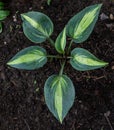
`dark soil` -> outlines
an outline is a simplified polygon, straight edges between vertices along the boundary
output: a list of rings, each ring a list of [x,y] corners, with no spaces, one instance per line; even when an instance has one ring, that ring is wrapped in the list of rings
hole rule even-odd
[[[65,68],[65,72],[72,80],[75,86],[76,98],[73,106],[64,120],[62,125],[58,122],[50,112],[47,107],[44,100],[44,84],[47,78],[51,75],[59,72],[60,66],[58,60],[49,61],[44,67],[38,70],[32,71],[16,70],[18,69],[11,68],[6,65],[7,61],[12,57],[20,50],[24,48],[34,44],[29,41],[25,36],[22,31],[20,14],[32,10],[39,11],[44,13],[48,15],[52,20],[55,26],[54,31],[52,38],[55,39],[56,37],[71,17],[85,7],[97,3],[103,3],[103,6],[101,12],[107,15],[114,14],[114,3],[110,0],[52,0],[51,6],[47,6],[46,0],[16,0],[8,1],[6,0],[6,8],[10,10],[11,12],[10,16],[3,22],[4,26],[3,32],[0,36],[0,130],[113,130],[114,126],[114,25],[114,20],[101,21],[100,17],[95,27],[93,32],[90,37],[87,41],[83,43],[78,45],[88,50],[101,59],[110,63],[107,67],[96,70],[85,72],[81,72],[75,71],[68,63]],[[49,53],[53,54],[56,51],[50,45],[47,41],[40,46],[42,46],[47,49]],[[110,29],[106,25],[107,23],[111,24]],[[73,48],[76,46],[74,43]],[[110,127],[110,123],[113,128]]]

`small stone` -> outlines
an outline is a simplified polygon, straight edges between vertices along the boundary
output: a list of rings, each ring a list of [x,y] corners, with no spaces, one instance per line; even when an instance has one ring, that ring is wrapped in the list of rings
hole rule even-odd
[[[102,20],[105,20],[109,18],[106,14],[102,13],[100,16],[101,21]]]
[[[8,44],[6,43],[8,42],[4,41],[4,45]]]
[[[114,18],[113,14],[110,14],[110,19],[113,20],[114,20]]]
[[[104,117],[105,116],[109,117],[111,113],[110,111],[106,111],[108,112],[104,113]]]
[[[42,7],[41,5],[41,9],[44,9],[43,5]]]
[[[13,16],[13,21],[16,22],[17,22],[17,20],[16,16]]]
[[[29,10],[32,10],[32,7],[30,7]]]
[[[114,66],[112,66],[112,70],[114,70]]]

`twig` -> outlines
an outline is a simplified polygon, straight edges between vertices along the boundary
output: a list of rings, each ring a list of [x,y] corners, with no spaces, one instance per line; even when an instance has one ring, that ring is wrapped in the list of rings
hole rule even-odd
[[[104,112],[104,117],[105,117],[109,125],[111,130],[114,130],[109,119],[106,112],[105,114]]]
[[[29,130],[30,130],[30,128],[26,120],[24,119],[23,119],[28,129]]]

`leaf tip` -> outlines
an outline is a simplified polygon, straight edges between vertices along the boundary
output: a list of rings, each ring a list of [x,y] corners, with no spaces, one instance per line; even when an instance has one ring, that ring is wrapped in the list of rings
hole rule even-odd
[[[59,121],[62,125],[63,120],[61,119],[59,119]]]
[[[98,6],[96,7],[101,8],[103,4],[104,3],[98,3],[100,4],[95,4],[95,6]],[[93,4],[93,6],[94,6],[94,5]]]
[[[20,14],[22,18],[24,14],[23,12],[22,14]]]
[[[98,5],[98,10],[100,10],[103,4],[101,3],[99,4]]]
[[[100,6],[98,7],[102,7],[103,3],[97,4]]]
[[[104,64],[105,66],[109,64],[108,62],[104,62]]]
[[[10,66],[11,64],[11,62],[9,60],[6,64]]]
[[[25,18],[25,13],[21,13],[23,14],[20,14],[23,21],[24,16]]]

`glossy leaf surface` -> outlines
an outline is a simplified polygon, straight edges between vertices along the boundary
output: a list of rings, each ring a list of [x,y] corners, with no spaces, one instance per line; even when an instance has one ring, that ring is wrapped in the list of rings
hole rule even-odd
[[[11,66],[12,67],[20,69],[31,70],[32,70],[42,67],[47,61],[46,53],[45,49],[41,48],[43,47],[35,46],[31,46],[29,47],[28,47],[22,50],[15,55],[7,64]]]
[[[35,43],[40,43],[44,42],[47,38],[49,38],[53,31],[53,24],[49,17],[44,14],[39,12],[32,11],[27,13],[21,14],[21,15],[23,22],[23,29],[24,33],[28,39]]]
[[[95,69],[100,68],[107,65],[108,63],[105,62],[100,60],[97,58],[95,56],[85,49],[81,48],[78,48],[74,49],[71,53],[71,57],[73,58],[70,59],[70,63],[74,69],[81,71],[91,70]]]
[[[65,53],[64,51],[66,44],[66,26],[64,29],[58,36],[55,43],[55,47],[58,52],[62,54]]]
[[[91,33],[93,29],[98,18],[98,17],[100,10],[102,4],[98,4],[94,5],[87,7],[81,11],[73,17],[70,20],[67,25],[67,35],[73,39],[75,43],[81,43],[87,39]]]
[[[66,115],[73,104],[75,96],[75,93],[74,86],[71,80],[65,75],[60,76],[58,75],[54,75],[50,76],[47,80],[45,84],[44,90],[45,98],[46,103],[49,109],[58,120],[62,123],[63,120]]]

